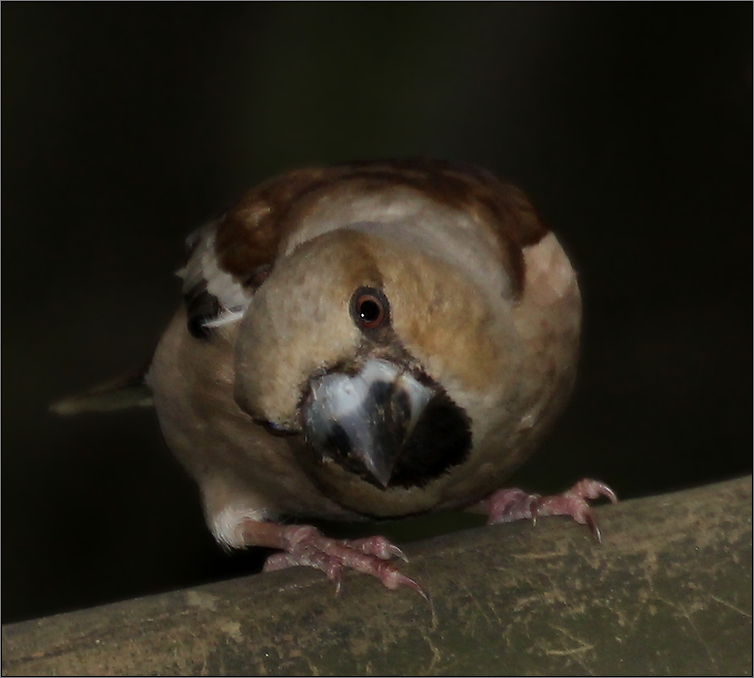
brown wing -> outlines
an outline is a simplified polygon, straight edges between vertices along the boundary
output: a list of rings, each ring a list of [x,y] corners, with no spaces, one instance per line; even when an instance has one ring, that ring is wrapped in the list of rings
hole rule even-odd
[[[471,214],[491,229],[500,244],[501,264],[510,272],[514,295],[521,294],[524,277],[523,247],[538,242],[547,232],[524,194],[518,189],[499,180],[490,173],[472,166],[431,159],[414,159],[356,162],[329,167],[296,170],[268,180],[248,192],[216,222],[204,228],[190,239],[191,255],[183,273],[189,328],[195,336],[205,336],[212,326],[241,314],[254,292],[265,279],[274,265],[281,245],[295,223],[285,218],[306,198],[323,196],[343,182],[358,181],[359,189],[366,192],[384,190],[392,185],[408,186],[449,207]]]

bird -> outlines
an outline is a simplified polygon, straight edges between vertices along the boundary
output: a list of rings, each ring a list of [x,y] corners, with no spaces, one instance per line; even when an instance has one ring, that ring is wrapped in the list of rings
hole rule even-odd
[[[565,493],[546,497],[503,486],[506,479],[536,448],[569,402],[577,369],[582,308],[577,276],[563,247],[520,189],[473,165],[427,158],[353,162],[294,170],[269,179],[242,195],[226,212],[187,237],[187,261],[178,274],[182,281],[182,300],[146,367],[127,379],[55,405],[60,414],[146,403],[154,406],[166,444],[197,483],[207,524],[219,544],[230,549],[260,546],[277,550],[264,564],[267,571],[302,565],[320,569],[340,588],[342,572],[352,569],[377,577],[388,590],[407,586],[426,596],[424,588],[394,563],[406,555],[383,536],[336,541],[302,520],[382,521],[459,508],[484,512],[490,524],[547,515],[568,515],[600,537],[588,501],[617,496],[606,483],[583,479]]]

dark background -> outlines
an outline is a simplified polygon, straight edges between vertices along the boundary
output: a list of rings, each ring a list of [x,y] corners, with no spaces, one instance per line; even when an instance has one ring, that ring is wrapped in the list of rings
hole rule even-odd
[[[732,4],[204,4],[2,4],[2,425],[2,622],[178,587],[250,570],[260,554],[229,557],[219,550],[204,527],[195,490],[164,446],[153,412],[146,410],[60,419],[45,410],[52,400],[127,371],[146,358],[177,303],[183,237],[259,180],[293,167],[361,158],[430,155],[479,163],[523,187],[566,245],[579,271],[586,310],[581,378],[572,405],[546,446],[512,479],[533,490],[559,490],[582,476],[599,476],[626,498],[696,485],[751,472],[752,445],[752,4]]]

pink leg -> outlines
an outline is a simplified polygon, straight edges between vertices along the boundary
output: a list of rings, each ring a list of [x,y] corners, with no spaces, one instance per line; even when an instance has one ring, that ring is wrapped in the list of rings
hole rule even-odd
[[[538,516],[561,515],[569,516],[578,523],[587,525],[597,540],[601,542],[600,531],[594,520],[587,500],[593,500],[604,496],[612,502],[617,502],[617,497],[611,488],[602,482],[590,479],[583,479],[562,494],[542,497],[536,494],[530,494],[516,488],[498,490],[480,504],[479,508],[488,515],[488,524],[504,523],[524,519],[536,520]]]
[[[312,526],[286,526],[273,523],[248,520],[243,525],[244,540],[247,546],[257,545],[279,549],[284,552],[269,556],[264,567],[264,571],[272,571],[300,565],[314,567],[324,572],[336,585],[336,592],[340,591],[342,571],[347,567],[376,577],[389,589],[393,590],[405,585],[427,598],[426,594],[418,583],[402,574],[389,560],[396,556],[407,562],[407,558],[400,549],[383,537],[377,536],[354,540],[337,540],[328,538]]]

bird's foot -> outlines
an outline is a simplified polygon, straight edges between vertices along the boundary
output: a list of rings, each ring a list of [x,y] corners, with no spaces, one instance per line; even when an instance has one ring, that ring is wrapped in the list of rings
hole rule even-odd
[[[529,494],[517,488],[502,489],[495,492],[481,504],[487,516],[488,525],[526,519],[536,520],[539,516],[562,515],[569,516],[578,523],[587,525],[597,541],[601,543],[601,533],[593,517],[588,501],[604,497],[615,503],[618,497],[609,486],[599,481],[584,478],[566,491],[558,495],[544,496]]]
[[[283,551],[268,558],[264,566],[264,571],[273,571],[299,565],[314,567],[324,572],[328,578],[336,583],[336,593],[340,591],[342,572],[346,569],[353,569],[378,578],[386,588],[394,590],[405,585],[427,598],[427,594],[417,582],[401,573],[390,560],[396,557],[408,562],[404,553],[396,546],[383,537],[377,536],[354,540],[337,540],[325,537],[320,531],[311,526],[278,526],[280,530],[280,547]]]

